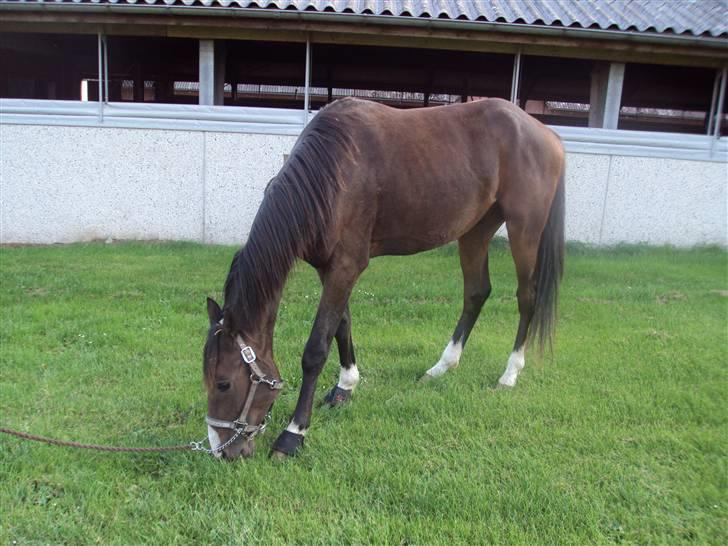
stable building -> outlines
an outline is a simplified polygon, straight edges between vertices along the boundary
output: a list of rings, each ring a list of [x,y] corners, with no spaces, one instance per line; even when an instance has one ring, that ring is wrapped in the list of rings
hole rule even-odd
[[[0,243],[48,243],[103,239],[169,239],[221,243],[244,242],[266,185],[282,165],[298,134],[322,106],[343,96],[356,96],[402,108],[432,107],[488,97],[509,99],[560,133],[567,151],[567,239],[601,245],[631,242],[728,245],[728,102],[725,98],[728,61],[728,4],[720,0],[666,2],[662,0],[513,2],[508,0],[289,0],[285,1],[199,0],[0,0]]]

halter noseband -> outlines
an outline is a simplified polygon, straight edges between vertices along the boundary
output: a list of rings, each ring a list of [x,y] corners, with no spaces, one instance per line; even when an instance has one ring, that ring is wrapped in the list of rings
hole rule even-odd
[[[256,355],[252,347],[246,345],[240,335],[236,335],[235,340],[240,348],[240,353],[243,363],[248,365],[250,372],[250,379],[251,383],[242,411],[236,420],[228,421],[206,416],[205,420],[208,425],[218,428],[224,428],[234,430],[236,434],[222,446],[214,449],[216,451],[223,449],[235,441],[239,435],[244,435],[247,439],[251,439],[266,428],[267,415],[258,425],[251,425],[247,423],[247,416],[253,402],[258,385],[262,383],[267,384],[270,390],[279,390],[283,388],[283,381],[268,378],[262,371],[256,362]]]

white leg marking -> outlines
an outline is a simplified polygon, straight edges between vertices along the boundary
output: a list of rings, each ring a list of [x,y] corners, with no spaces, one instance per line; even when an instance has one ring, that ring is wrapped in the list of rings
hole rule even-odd
[[[357,385],[360,379],[360,376],[356,364],[352,364],[348,369],[341,367],[340,370],[340,375],[338,383],[338,387],[342,389],[347,390],[353,391]]]
[[[499,380],[499,384],[510,387],[515,386],[519,373],[525,366],[524,346],[521,346],[517,351],[513,351],[510,355],[506,369],[504,373]]]
[[[215,449],[222,443],[218,434],[212,426],[208,425],[208,438],[211,449]],[[213,453],[215,457],[220,458],[222,454],[221,450]]]
[[[295,434],[302,435],[300,436],[305,436],[307,429],[303,429],[301,428],[292,420],[287,427],[286,430]]]
[[[449,369],[457,366],[462,352],[462,344],[459,340],[456,344],[451,340],[446,347],[438,363],[428,370],[425,374],[434,377],[438,377],[446,373]]]

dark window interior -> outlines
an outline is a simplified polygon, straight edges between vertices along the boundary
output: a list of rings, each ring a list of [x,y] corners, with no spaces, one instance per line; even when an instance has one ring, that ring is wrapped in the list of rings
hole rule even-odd
[[[34,34],[25,33],[1,33],[0,38],[0,98],[26,98],[68,100],[81,100],[82,80],[86,80],[89,99],[96,100],[98,96],[98,76],[97,35]]]
[[[419,49],[415,51],[403,48],[317,44],[312,45],[312,62],[310,98],[312,108],[318,108],[335,99],[345,96],[360,96],[402,108],[458,102],[464,97],[481,96],[509,97],[513,57],[505,55]],[[254,42],[249,41],[227,41],[225,45],[226,55],[225,80],[236,93],[226,93],[225,104],[302,108],[304,99],[306,49],[304,44]]]
[[[224,105],[257,106],[302,109],[304,105],[305,83],[305,44],[297,43],[246,41],[224,41],[225,61],[225,75],[226,89]],[[220,47],[220,42],[216,42],[216,47]]]
[[[628,63],[625,70],[619,125],[619,129],[630,129],[705,134],[707,130],[707,117],[709,113],[716,73],[714,69],[695,67],[670,66]],[[728,128],[724,119],[721,127],[723,135]],[[724,113],[728,112],[728,104],[724,104]]]
[[[403,108],[440,105],[486,97],[510,98],[514,56],[505,54],[335,44],[312,44],[310,103],[313,110],[343,96],[357,96]],[[1,33],[0,44],[0,97],[98,101],[98,48],[97,35]],[[132,36],[108,36],[109,101],[198,104],[199,41],[194,39]],[[715,69],[628,63],[625,70],[619,129],[661,131],[706,134],[716,74]],[[224,105],[290,108],[302,109],[304,104],[306,47],[304,43],[228,40],[216,42],[216,52],[224,61]],[[550,125],[588,126],[591,79],[594,61],[529,55],[522,58],[518,96],[519,104],[538,119]],[[728,133],[728,119],[722,121],[722,134]],[[728,109],[728,98],[724,103],[724,119]]]
[[[591,74],[593,62],[589,60],[536,56],[523,56],[521,65],[519,94],[519,104],[545,124],[568,126],[588,126]]]
[[[109,101],[114,102],[120,101],[198,104],[198,73],[199,41],[192,39],[145,37],[109,36],[107,40],[108,52]]]

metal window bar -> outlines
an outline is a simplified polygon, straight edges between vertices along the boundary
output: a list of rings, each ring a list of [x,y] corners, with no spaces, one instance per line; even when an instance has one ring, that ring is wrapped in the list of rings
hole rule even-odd
[[[720,83],[722,78],[722,73],[720,69],[717,69],[715,75],[713,90],[711,98],[710,109],[708,120],[707,135],[712,135],[715,119],[715,113],[717,100],[720,87]]]
[[[309,119],[310,99],[310,95],[309,91],[310,85],[311,57],[311,48],[310,35],[307,36],[306,47],[305,72],[304,108],[303,126],[305,127],[308,123]]]
[[[103,53],[104,75],[104,102],[107,103],[109,102],[109,95],[108,86],[109,82],[108,71],[108,44],[106,35],[103,35]]]
[[[98,49],[97,53],[98,61],[98,95],[99,109],[98,115],[100,123],[103,120],[103,54],[102,37],[101,33],[97,33],[97,43]]]
[[[728,75],[728,68],[724,67],[721,74],[721,82],[718,101],[716,115],[714,134],[715,139],[720,138],[724,104],[726,88],[726,79]]]
[[[520,81],[521,59],[521,54],[520,49],[516,54],[514,58],[513,74],[512,79],[511,95],[510,99],[512,103],[518,105],[519,98],[518,96],[518,92]]]

